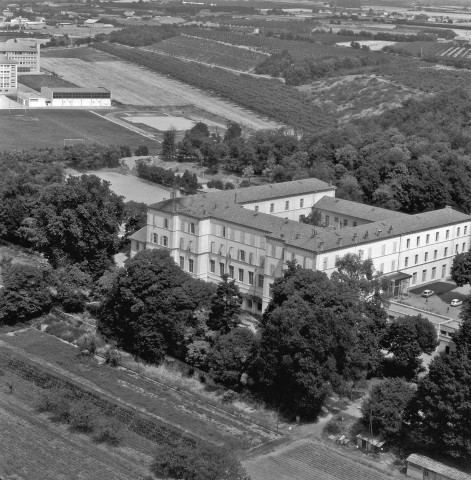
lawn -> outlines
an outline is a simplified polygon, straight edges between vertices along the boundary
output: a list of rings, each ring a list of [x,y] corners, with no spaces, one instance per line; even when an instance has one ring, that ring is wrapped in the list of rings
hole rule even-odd
[[[129,145],[133,150],[142,145],[147,145],[151,153],[158,153],[161,149],[157,142],[109,121],[91,112],[82,110],[30,110],[25,113],[21,111],[14,111],[10,114],[8,110],[0,111],[0,129],[2,136],[0,147],[3,151],[37,148],[60,147],[64,146],[64,139],[77,139],[82,138],[85,143],[98,143],[102,145]]]
[[[40,93],[42,87],[77,87],[73,83],[56,76],[44,74],[40,75],[21,75],[17,78],[19,83],[28,87]],[[20,85],[20,90],[22,90],[21,87]]]

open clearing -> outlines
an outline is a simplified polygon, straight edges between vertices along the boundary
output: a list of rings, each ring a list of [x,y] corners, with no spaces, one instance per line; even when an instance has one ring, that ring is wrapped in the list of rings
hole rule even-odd
[[[11,115],[8,110],[0,111],[0,128],[1,134],[0,147],[4,150],[20,150],[34,148],[63,147],[64,139],[73,139],[83,138],[84,143],[97,143],[103,145],[129,145],[132,150],[141,145],[147,145],[151,153],[160,152],[160,146],[157,142],[136,133],[85,110],[36,110],[12,110]]]
[[[102,86],[111,90],[113,99],[125,105],[146,106],[174,106],[193,105],[204,110],[241,124],[252,129],[267,129],[280,127],[277,123],[261,117],[232,103],[210,95],[203,91],[180,82],[158,74],[134,64],[120,60],[88,62],[78,58],[42,58],[42,67],[49,71],[53,71],[66,80],[83,87]],[[139,89],[135,88],[138,81]]]
[[[188,119],[182,117],[166,116],[131,116],[127,117],[122,117],[126,120],[134,124],[142,124],[147,125],[151,127],[160,131],[164,131],[174,129],[178,131],[182,131],[191,129],[195,124],[194,122]]]
[[[137,177],[130,175],[124,175],[118,172],[106,171],[91,171],[86,174],[92,174],[97,176],[102,179],[111,183],[111,189],[119,195],[123,196],[125,201],[133,200],[133,201],[145,203],[149,205],[153,203],[159,202],[170,198],[170,191],[160,186],[143,180]],[[82,174],[77,172],[76,175],[80,175]]]

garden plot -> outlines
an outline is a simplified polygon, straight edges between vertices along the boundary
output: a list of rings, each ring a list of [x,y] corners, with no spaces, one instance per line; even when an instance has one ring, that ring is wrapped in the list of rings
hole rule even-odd
[[[280,125],[273,121],[263,119],[259,116],[234,104],[207,94],[203,91],[131,63],[119,60],[88,62],[75,58],[43,58],[42,67],[49,71],[53,71],[63,78],[81,87],[103,86],[111,90],[112,99],[126,105],[143,106],[172,106],[193,105],[206,111],[241,124],[253,129],[263,129],[278,128]]]

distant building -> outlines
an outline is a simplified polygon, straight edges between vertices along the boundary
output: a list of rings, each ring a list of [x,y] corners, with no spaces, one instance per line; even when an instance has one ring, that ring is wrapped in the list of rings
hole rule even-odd
[[[17,72],[18,62],[10,59],[5,55],[0,55],[0,94],[4,94],[13,93],[17,91]]]
[[[17,73],[40,73],[40,45],[38,42],[34,47],[26,44],[6,42],[4,43],[0,43],[0,55],[4,55],[10,60],[15,60],[17,63]]]
[[[107,89],[103,87],[91,88],[87,88],[73,87],[71,88],[41,87],[41,95],[45,97],[47,106],[58,107],[107,107],[111,106],[111,92]]]
[[[471,475],[465,473],[457,469],[450,467],[425,456],[416,454],[412,454],[406,459],[407,465],[407,471],[406,476],[419,480],[471,480]]]
[[[37,108],[46,107],[46,98],[39,94],[31,92],[18,92],[17,97],[17,102],[26,107],[33,108]]]

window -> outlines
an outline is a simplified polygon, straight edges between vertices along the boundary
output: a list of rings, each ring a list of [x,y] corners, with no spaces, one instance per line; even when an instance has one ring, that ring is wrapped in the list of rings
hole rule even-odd
[[[182,238],[180,238],[180,249],[184,250],[184,239]],[[214,241],[211,245],[211,252],[214,253],[213,250]]]
[[[249,284],[252,285],[254,284],[254,273],[249,271],[248,274]]]
[[[259,206],[258,205],[254,207],[256,208],[254,209],[256,213],[257,212],[259,211]]]
[[[407,239],[406,244],[406,248],[410,248],[410,239]]]
[[[240,241],[241,243],[245,243],[245,234],[244,232],[240,232]]]
[[[384,256],[386,252],[386,246],[384,243],[382,246],[382,255]]]
[[[418,260],[419,256],[417,255],[415,255],[414,260],[414,264],[418,264]]]
[[[262,304],[263,303],[259,302],[257,304],[257,310],[260,311],[262,310]]]
[[[391,263],[391,270],[393,273],[396,269],[396,262],[394,259]]]
[[[242,269],[238,269],[238,276],[239,282],[243,282],[244,280],[244,270]]]
[[[239,250],[239,259],[240,261],[244,261],[245,263],[245,251],[243,250]]]
[[[184,269],[184,257],[182,256],[180,256],[179,259],[180,268],[183,269]]]
[[[255,236],[254,234],[250,234],[250,245],[253,245],[251,246],[255,245]]]
[[[459,253],[458,252],[459,245],[457,243],[455,246],[455,253]]]
[[[303,208],[304,206],[304,199],[302,199],[304,198],[300,199],[300,208]]]
[[[382,273],[384,273],[384,263],[381,263],[380,266],[379,271]]]
[[[221,231],[221,236],[225,238],[227,233],[226,231],[226,227],[224,226],[222,226]]]
[[[428,233],[426,236],[426,244],[429,244],[430,239],[430,235]]]
[[[253,303],[251,299],[247,299],[246,302],[247,300],[247,308],[252,309]]]
[[[230,278],[234,278],[234,268],[233,266],[229,266],[229,276]]]
[[[325,225],[328,226],[330,225],[330,217],[331,216],[327,215],[325,217]]]
[[[158,235],[155,233],[153,233],[153,243],[157,244],[158,242]]]
[[[348,220],[344,219],[343,223],[344,227],[347,227],[348,225]]]
[[[425,252],[424,257],[424,261],[427,262],[428,260],[428,252]]]
[[[417,272],[414,272],[412,276],[412,285],[415,285],[417,282]]]
[[[434,250],[434,260],[437,259],[438,251],[439,250]]]
[[[462,252],[466,251],[465,250],[465,244],[466,246],[465,242],[463,242],[462,247]]]
[[[272,257],[276,257],[276,247],[275,245],[271,245],[271,255]]]
[[[449,230],[446,230],[446,239],[449,239]]]
[[[286,201],[285,204],[285,210],[289,210],[289,201]]]
[[[468,234],[467,233],[467,226],[465,226],[464,229],[464,235]]]
[[[211,273],[215,273],[215,262],[214,260],[210,260],[210,271]]]
[[[353,223],[354,228],[355,227],[359,224],[355,221]]]
[[[439,241],[439,232],[436,232],[435,239],[435,241]]]
[[[162,245],[166,247],[168,246],[168,238],[169,237],[165,236],[160,237],[162,238]]]
[[[192,273],[194,272],[194,261],[193,259],[189,259],[189,272]]]
[[[225,264],[221,262],[219,264],[219,272],[220,276],[223,276],[225,273]]]
[[[460,236],[460,227],[458,227],[457,230],[457,236]]]
[[[444,256],[445,258],[448,254],[448,247],[445,247],[444,252]]]
[[[435,279],[436,275],[436,267],[433,267],[432,270],[431,278],[434,279]]]
[[[407,267],[408,267],[409,258],[407,257],[405,257],[405,261],[404,266]]]
[[[271,264],[273,265],[270,265],[270,275],[273,276],[275,271],[275,265]]]
[[[274,203],[271,203],[270,206],[270,213],[273,213],[274,211]]]
[[[191,234],[195,234],[195,225],[194,223],[190,223],[190,232]]]
[[[169,227],[169,222],[168,218],[164,218],[164,228],[168,229]]]
[[[444,265],[442,265],[442,278],[445,278],[446,276],[446,264]]]
[[[263,288],[264,286],[264,275],[258,275],[258,286],[259,288]]]
[[[427,270],[423,270],[422,273],[422,282],[425,282],[427,277]]]
[[[416,239],[416,246],[420,246],[420,237],[419,235]]]
[[[338,217],[335,217],[334,219],[334,223],[337,224],[339,221]]]
[[[372,255],[372,248],[370,248],[372,247],[368,248],[368,259],[371,259]]]
[[[254,255],[251,251],[249,254],[249,263],[252,264],[253,264],[253,259]]]
[[[323,261],[323,268],[324,270],[327,269],[328,265],[328,259],[326,256]]]

